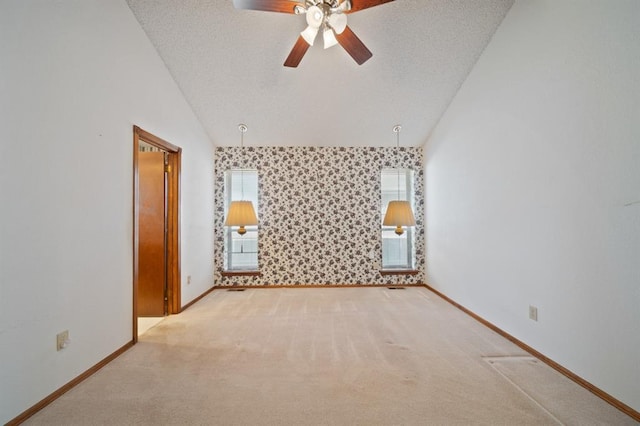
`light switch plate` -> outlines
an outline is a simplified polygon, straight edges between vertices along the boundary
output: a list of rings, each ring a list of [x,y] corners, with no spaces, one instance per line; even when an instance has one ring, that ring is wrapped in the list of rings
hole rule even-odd
[[[69,334],[68,329],[57,334],[57,351],[64,349],[67,345],[69,341]]]
[[[530,305],[529,308],[529,317],[531,320],[538,321],[538,312],[537,307]]]

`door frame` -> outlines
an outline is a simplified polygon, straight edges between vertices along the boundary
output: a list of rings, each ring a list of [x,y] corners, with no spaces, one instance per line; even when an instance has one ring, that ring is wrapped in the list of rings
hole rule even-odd
[[[180,189],[181,159],[182,149],[134,125],[133,130],[133,313],[133,339],[134,343],[138,341],[137,309],[138,295],[139,263],[139,155],[140,140],[168,152],[167,200],[167,278],[167,314],[179,314],[181,310],[180,240]]]

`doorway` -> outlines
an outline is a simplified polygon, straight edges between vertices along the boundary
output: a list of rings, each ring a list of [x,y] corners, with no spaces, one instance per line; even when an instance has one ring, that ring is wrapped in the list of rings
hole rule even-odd
[[[160,318],[172,314],[179,313],[181,308],[180,291],[179,215],[181,154],[180,148],[139,128],[134,125],[134,224],[133,247],[133,341],[138,342],[138,319]]]

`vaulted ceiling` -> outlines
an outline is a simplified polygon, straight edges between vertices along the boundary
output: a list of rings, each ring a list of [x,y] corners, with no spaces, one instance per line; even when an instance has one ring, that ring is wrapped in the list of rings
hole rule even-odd
[[[324,50],[320,37],[308,51],[297,68],[286,68],[283,64],[299,35],[307,26],[304,15],[298,15],[235,9],[232,0],[126,0],[214,143],[219,146],[238,145],[240,138],[237,124],[246,123],[249,129],[245,136],[245,145],[266,146],[394,146],[396,139],[392,129],[395,124],[402,124],[401,146],[419,146],[425,142],[511,6],[514,0],[398,0],[349,14],[348,24],[374,55],[360,67],[340,45]]]

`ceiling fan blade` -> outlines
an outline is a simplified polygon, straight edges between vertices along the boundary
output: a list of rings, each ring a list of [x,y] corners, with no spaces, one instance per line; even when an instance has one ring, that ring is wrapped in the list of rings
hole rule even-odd
[[[344,13],[351,13],[376,6],[393,1],[395,0],[351,0],[351,9]]]
[[[293,68],[297,67],[308,49],[309,45],[302,36],[299,36],[297,41],[284,63],[284,66]]]
[[[301,3],[287,0],[233,0],[234,7],[237,9],[246,9],[262,11],[266,11],[295,14],[295,6]]]
[[[341,34],[336,34],[336,38],[340,44],[360,66],[361,65],[373,56],[372,54],[359,38],[355,34],[347,25],[345,29]]]

